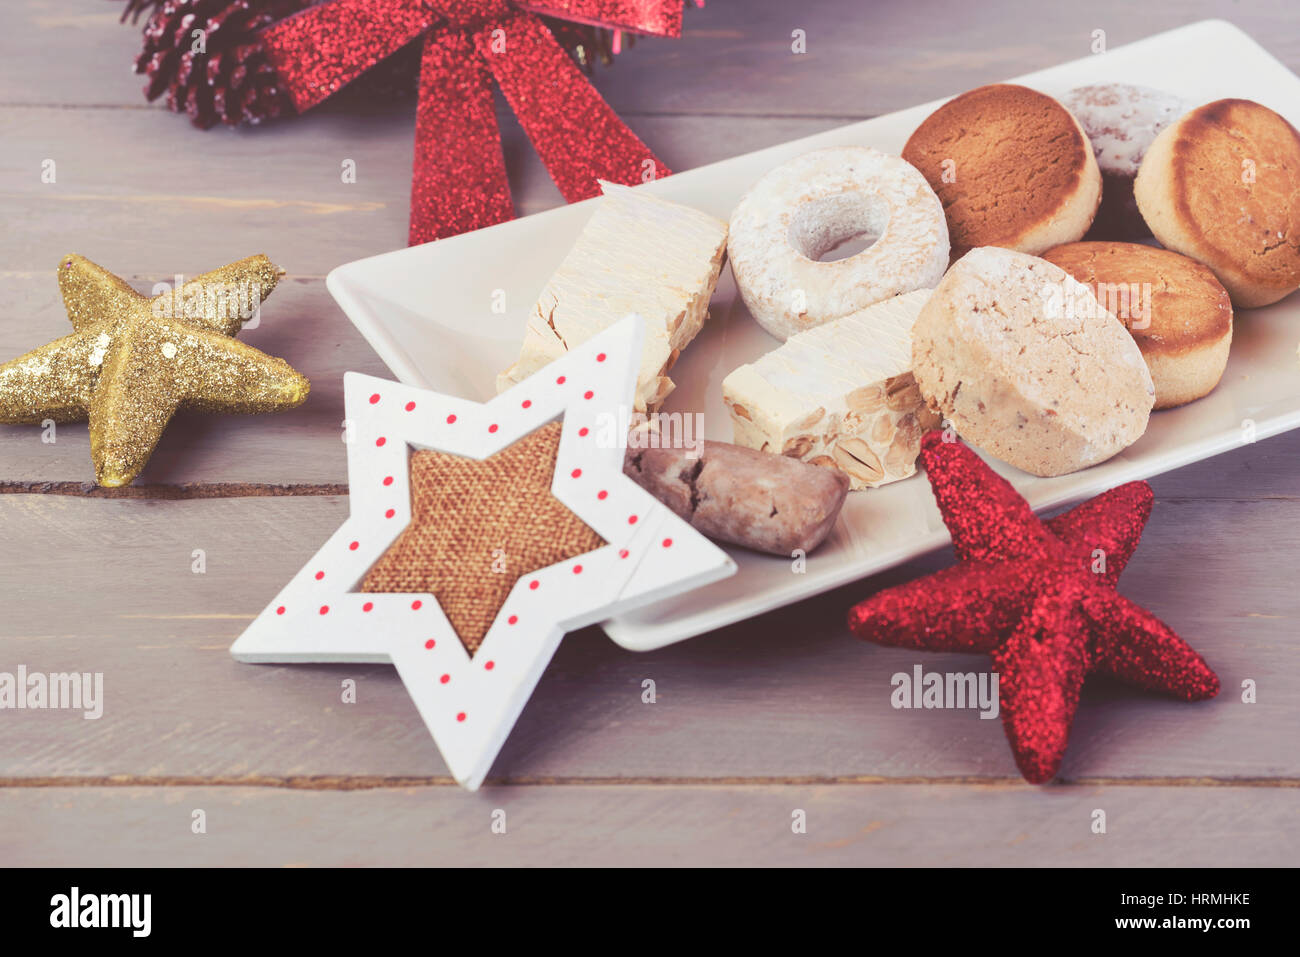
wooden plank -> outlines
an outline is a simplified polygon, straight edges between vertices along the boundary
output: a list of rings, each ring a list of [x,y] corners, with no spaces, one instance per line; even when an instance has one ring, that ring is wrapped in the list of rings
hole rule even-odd
[[[322,276],[341,263],[406,245],[414,118],[387,112],[361,116],[313,114],[290,124],[274,124],[255,130],[198,132],[172,116],[153,111],[77,109],[41,110],[0,107],[0,133],[8,146],[0,156],[0,196],[12,221],[25,224],[0,236],[0,269],[44,277],[68,251],[78,251],[110,268],[154,281],[264,251],[296,276]],[[833,118],[783,119],[639,117],[632,124],[675,169],[687,169],[839,126]],[[504,146],[518,213],[524,215],[561,205],[561,196],[513,119],[503,122]],[[42,181],[43,163],[54,160],[55,183]],[[354,163],[355,182],[343,182],[343,163]]]
[[[991,0],[978,4],[919,2],[863,5],[860,0],[824,0],[803,7],[785,0],[748,0],[743,4],[711,3],[701,10],[688,3],[680,40],[643,38],[611,68],[598,69],[594,82],[620,112],[773,114],[867,117],[1090,54],[1094,30],[1103,29],[1110,48],[1200,19],[1220,16],[1238,24],[1294,70],[1300,66],[1300,43],[1287,5],[1208,0],[1172,5],[1135,5],[1123,0],[1044,5],[1027,17],[1016,0]],[[140,92],[144,81],[128,71],[140,47],[139,29],[116,24],[118,4],[95,3],[72,8],[60,0],[29,0],[4,8],[5,34],[25,38],[6,50],[6,72],[0,75],[0,104],[87,105],[148,109]],[[805,31],[807,53],[792,53],[793,30]],[[352,104],[354,112],[371,112],[375,105]],[[50,64],[76,63],[76,69],[50,69]]]
[[[1289,788],[1103,786],[1058,788],[841,784],[837,785],[533,787],[490,788],[473,795],[448,786],[341,791],[236,787],[14,788],[0,790],[7,812],[0,820],[0,856],[9,866],[430,866],[888,865],[893,866],[1283,866],[1293,864],[1299,849],[1296,791]],[[1092,833],[1095,811],[1105,811],[1106,834]],[[792,832],[795,811],[804,811],[807,833]],[[203,811],[206,833],[192,833],[195,810]],[[504,812],[505,834],[492,832],[493,816]]]
[[[0,776],[323,774],[442,775],[446,770],[392,669],[385,666],[257,666],[237,664],[227,652],[235,636],[346,516],[347,500],[336,496],[150,501],[38,495],[0,495],[0,580],[5,583],[5,613],[0,622],[0,670],[103,672],[106,699],[103,718],[88,722],[79,712],[11,711],[3,719],[16,747],[0,752]],[[496,779],[883,775],[891,777],[1016,777],[999,722],[979,719],[974,711],[893,710],[890,677],[919,665],[928,670],[964,672],[988,668],[980,656],[928,655],[860,643],[843,625],[846,608],[875,589],[944,566],[949,559],[937,553],[873,579],[658,652],[640,655],[623,651],[592,629],[566,638],[493,770]],[[1181,704],[1098,682],[1087,690],[1063,772],[1070,779],[1208,776],[1223,778],[1300,775],[1300,753],[1281,729],[1300,727],[1300,673],[1293,667],[1300,592],[1281,586],[1279,557],[1294,554],[1300,504],[1294,498],[1259,501],[1187,500],[1159,505],[1122,588],[1183,633],[1220,673],[1225,692],[1212,703]],[[1259,684],[1259,703],[1241,704],[1240,685],[1248,678]],[[357,680],[358,703],[341,703],[342,680]],[[657,702],[642,703],[642,681],[656,681]],[[195,549],[204,551],[205,573],[192,570]]]

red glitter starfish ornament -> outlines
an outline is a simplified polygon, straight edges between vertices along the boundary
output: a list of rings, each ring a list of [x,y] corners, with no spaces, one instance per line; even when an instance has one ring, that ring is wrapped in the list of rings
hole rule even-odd
[[[882,591],[850,609],[849,626],[857,636],[883,644],[938,651],[987,652],[1000,679],[1000,708],[1006,733],[1022,776],[1032,783],[1044,783],[1056,774],[1064,755],[1082,684],[1087,675],[1099,671],[1141,688],[1190,701],[1212,698],[1220,690],[1218,677],[1192,648],[1156,616],[1116,593],[1117,580],[1136,547],[1151,510],[1153,493],[1145,481],[1124,484],[1044,523],[1035,516],[1025,500],[966,446],[939,430],[923,437],[921,456],[960,564],[927,577]]]

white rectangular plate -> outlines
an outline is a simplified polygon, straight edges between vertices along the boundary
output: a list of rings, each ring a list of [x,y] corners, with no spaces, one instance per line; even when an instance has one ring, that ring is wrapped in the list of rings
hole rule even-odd
[[[482,401],[494,394],[494,375],[517,357],[528,310],[592,213],[593,199],[461,236],[349,263],[330,272],[327,285],[351,320],[401,381]],[[604,623],[605,631],[626,649],[649,650],[747,618],[880,571],[947,543],[948,537],[923,475],[882,488],[850,494],[834,533],[807,561],[806,572],[795,574],[791,561],[730,548],[739,568],[736,576]],[[1230,361],[1220,386],[1209,396],[1185,407],[1154,413],[1145,436],[1119,456],[1082,472],[1045,480],[994,462],[1037,510],[1087,498],[1123,482],[1155,475],[1300,425],[1300,296],[1294,295],[1277,305],[1238,313]],[[1300,80],[1231,23],[1208,20],[1014,80],[1056,96],[1084,83],[1117,81],[1148,85],[1177,93],[1196,103],[1232,96],[1259,100],[1300,126]],[[912,131],[941,100],[668,177],[640,188],[726,219],[746,188],[779,163],[812,149],[836,145],[867,145],[897,155]],[[725,374],[778,345],[749,316],[725,269],[704,330],[671,371],[677,385],[664,411],[703,411],[706,438],[731,440],[731,426],[719,390]]]

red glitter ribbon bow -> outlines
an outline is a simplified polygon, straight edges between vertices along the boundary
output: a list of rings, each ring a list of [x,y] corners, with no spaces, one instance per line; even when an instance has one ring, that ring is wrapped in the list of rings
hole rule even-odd
[[[563,50],[537,14],[642,33],[679,36],[681,24],[681,0],[548,0],[544,3],[503,0],[328,0],[269,27],[262,36],[265,50],[299,112],[316,105],[405,45],[423,34],[409,236],[412,245],[507,221],[514,216],[491,92],[495,79],[567,202],[598,195],[597,178],[630,185],[670,173],[638,137],[627,128]]]

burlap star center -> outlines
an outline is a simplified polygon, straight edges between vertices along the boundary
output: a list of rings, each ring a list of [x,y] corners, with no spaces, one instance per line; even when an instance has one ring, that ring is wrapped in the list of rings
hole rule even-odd
[[[468,651],[473,655],[519,577],[604,546],[604,540],[550,493],[561,433],[560,421],[545,425],[489,458],[479,461],[448,453],[420,450],[411,455],[412,522],[364,577],[362,591],[381,593],[432,593]]]

